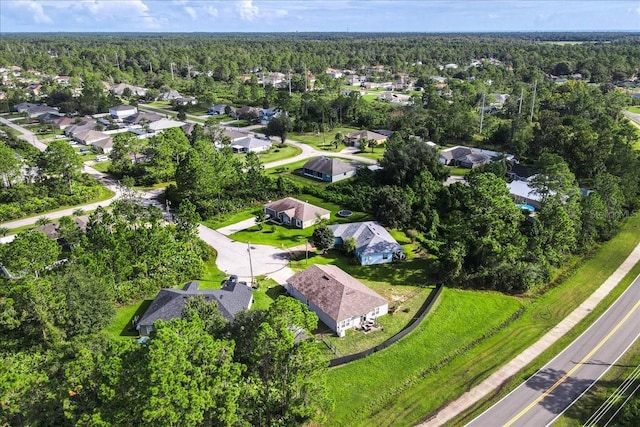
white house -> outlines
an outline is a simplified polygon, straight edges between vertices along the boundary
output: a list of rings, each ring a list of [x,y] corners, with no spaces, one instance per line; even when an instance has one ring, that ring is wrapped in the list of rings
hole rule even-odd
[[[137,107],[129,105],[120,105],[109,108],[109,112],[110,116],[114,119],[119,119],[121,120],[127,117],[132,116],[138,113]]]
[[[339,336],[344,337],[347,330],[358,327],[388,313],[388,304],[387,300],[336,266],[315,264],[305,270],[297,273],[286,281],[286,289],[289,294],[303,303],[312,311],[317,314],[319,319]]]

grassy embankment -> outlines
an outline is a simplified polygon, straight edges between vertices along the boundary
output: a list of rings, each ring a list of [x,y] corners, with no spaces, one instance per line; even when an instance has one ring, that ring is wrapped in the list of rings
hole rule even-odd
[[[541,295],[521,299],[523,313],[500,328],[495,328],[514,313],[515,305],[500,309],[487,320],[482,317],[483,313],[491,311],[507,297],[495,295],[483,300],[482,293],[447,290],[442,296],[440,304],[415,332],[395,346],[363,360],[331,371],[328,380],[330,392],[340,403],[329,417],[328,425],[368,425],[375,421],[376,425],[402,426],[414,424],[481,382],[497,369],[516,356],[563,319],[607,279],[640,242],[640,215],[636,214],[626,220],[620,232],[615,238],[601,246],[591,258],[586,260],[577,268],[558,278],[558,284]],[[478,299],[467,308],[461,294]],[[499,397],[516,385],[518,381],[500,390],[494,397]],[[475,309],[480,313],[470,318],[464,317],[465,311]],[[527,372],[532,373],[537,368],[533,365]],[[459,316],[463,316],[464,322],[457,321]],[[411,351],[403,352],[404,345]],[[451,425],[465,422],[458,420]],[[544,355],[551,359],[552,353]]]

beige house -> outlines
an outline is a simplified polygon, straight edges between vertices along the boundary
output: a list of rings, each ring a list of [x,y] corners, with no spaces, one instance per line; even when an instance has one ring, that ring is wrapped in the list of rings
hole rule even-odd
[[[303,229],[315,224],[319,218],[328,220],[331,212],[325,209],[294,198],[289,197],[264,205],[264,211],[269,221],[278,224]]]
[[[361,141],[366,140],[374,140],[378,145],[383,143],[387,141],[387,136],[374,132],[367,130],[363,130],[356,132],[352,133],[345,136],[345,144],[353,146],[363,148],[367,147],[361,145]]]
[[[345,336],[346,330],[357,327],[388,313],[388,301],[384,298],[336,266],[332,265],[313,265],[305,270],[297,273],[287,280],[285,287],[290,295],[303,303],[312,311],[317,314],[320,320],[341,337]]]

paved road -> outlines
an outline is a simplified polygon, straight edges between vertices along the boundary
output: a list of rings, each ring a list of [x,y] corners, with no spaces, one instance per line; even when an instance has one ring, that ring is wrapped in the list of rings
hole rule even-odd
[[[343,159],[352,160],[367,164],[377,164],[376,160],[371,159],[355,155],[352,150],[347,149],[337,152],[318,150],[313,146],[296,141],[287,139],[285,144],[300,148],[302,153],[293,157],[264,164],[265,169],[268,169],[286,165],[292,163],[318,156],[325,156],[343,158]],[[279,142],[279,140],[274,140],[275,142]]]
[[[522,369],[546,350],[578,323],[596,307],[606,295],[608,295],[640,260],[640,245],[638,245],[627,258],[605,282],[577,308],[557,325],[536,342],[494,373],[488,378],[455,400],[449,403],[436,414],[418,426],[422,427],[433,427],[443,425],[478,402]]]
[[[495,405],[470,423],[469,427],[522,426],[541,426],[548,425],[558,417],[613,365],[640,336],[640,276],[623,295],[586,331],[566,349],[533,376]]]

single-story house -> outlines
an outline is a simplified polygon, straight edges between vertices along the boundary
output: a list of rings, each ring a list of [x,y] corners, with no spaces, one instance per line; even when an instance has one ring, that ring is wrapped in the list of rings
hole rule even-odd
[[[251,121],[256,120],[260,117],[260,109],[255,107],[247,106],[242,107],[235,110],[235,115],[236,119],[246,119]]]
[[[333,225],[329,226],[334,235],[336,246],[342,246],[347,239],[351,238],[355,239],[355,254],[361,265],[368,265],[389,263],[395,260],[403,259],[404,255],[403,249],[398,242],[379,223],[371,221],[350,223]]]
[[[536,209],[540,209],[542,199],[542,195],[538,193],[536,189],[530,186],[530,178],[524,181],[516,180],[506,184],[511,195],[515,202],[520,203],[525,203],[532,206]]]
[[[173,103],[178,106],[182,106],[193,105],[197,104],[197,99],[193,97],[181,97],[173,100]]]
[[[344,338],[346,330],[356,327],[388,313],[388,304],[387,300],[336,266],[315,264],[305,270],[297,273],[286,281],[286,288],[289,294],[304,304],[312,311],[317,314],[319,319],[339,336]]]
[[[244,282],[228,279],[224,283],[221,289],[215,290],[200,290],[198,282],[189,282],[181,289],[161,289],[157,296],[143,315],[136,323],[136,328],[141,336],[149,336],[153,330],[153,326],[156,321],[168,321],[181,316],[186,302],[190,297],[203,296],[208,301],[216,301],[219,312],[231,323],[239,312],[250,309],[253,300],[251,287]]]
[[[58,234],[59,222],[52,222],[35,228],[35,230],[43,232],[46,236],[52,239],[58,239]],[[78,228],[83,232],[85,232],[87,228],[88,220],[88,216],[76,216],[78,217],[73,217],[73,221]]]
[[[94,151],[101,153],[108,154],[112,151],[113,145],[113,141],[111,136],[107,134],[98,131],[92,130],[85,130],[87,131],[77,132],[73,134],[73,139],[83,145],[91,146]]]
[[[64,134],[71,137],[78,133],[79,133],[91,130],[95,130],[98,123],[95,119],[91,118],[84,118],[79,121],[71,125],[67,126],[64,130]]]
[[[378,100],[385,102],[388,102],[399,105],[408,105],[412,103],[412,100],[410,95],[395,93],[390,91],[386,91],[378,96]]]
[[[264,205],[264,210],[268,220],[275,223],[303,229],[315,224],[318,219],[324,219],[328,220],[331,212],[325,209],[294,198],[289,197],[270,203]]]
[[[171,89],[171,90],[161,93],[156,99],[156,100],[163,101],[169,101],[180,98],[183,96],[176,90]]]
[[[59,114],[58,108],[51,107],[44,105],[38,105],[28,109],[26,112],[29,118],[38,118],[47,114]]]
[[[378,133],[367,130],[363,130],[348,134],[345,137],[345,143],[356,147],[367,148],[360,145],[360,140],[375,140],[378,145],[386,142],[387,138],[386,136]]]
[[[53,122],[54,125],[61,130],[63,130],[72,125],[76,122],[76,118],[62,116],[64,117],[60,117]]]
[[[507,178],[513,181],[526,181],[534,174],[532,166],[518,164],[514,164],[507,170],[506,174]]]
[[[125,89],[129,89],[133,95],[140,96],[145,96],[147,92],[147,88],[139,87],[135,86],[124,83],[119,83],[111,88],[110,91],[111,93],[119,96],[123,95]]]
[[[141,125],[147,123],[155,122],[162,119],[164,116],[154,112],[140,111],[132,115],[124,118],[123,122],[133,125]]]
[[[440,151],[439,160],[442,164],[447,165],[470,168],[473,168],[487,164],[496,159],[501,157],[510,162],[517,162],[514,155],[502,153],[494,151],[460,146],[457,146],[446,149]]]
[[[228,106],[225,104],[218,104],[211,106],[208,110],[207,114],[210,115],[222,115],[226,114],[226,110]],[[228,107],[232,110],[230,111],[233,112],[234,111],[233,107]]]
[[[138,113],[137,107],[130,105],[120,105],[109,108],[109,113],[113,119],[123,119],[134,115]]]
[[[304,175],[312,178],[326,182],[336,182],[356,175],[356,167],[352,164],[348,163],[336,158],[320,156],[311,159],[304,164],[302,171]]]
[[[113,149],[113,139],[110,137],[93,141],[91,144],[92,150],[98,153],[110,154]]]
[[[141,139],[151,137],[162,131],[166,129],[185,126],[185,123],[183,122],[165,118],[160,118],[162,119],[146,124],[142,128],[139,124],[138,127],[133,127],[129,128],[129,131],[136,134]]]
[[[14,106],[14,110],[19,113],[23,113],[26,112],[31,108],[36,107],[40,104],[36,104],[27,102],[17,104]]]
[[[244,137],[234,139],[232,142],[231,147],[234,153],[261,152],[269,150],[272,146],[272,142],[268,139],[245,135]]]
[[[277,108],[270,108],[266,109],[263,109],[259,110],[259,116],[260,124],[265,125],[269,123],[272,118],[277,117],[281,114],[281,110]]]

